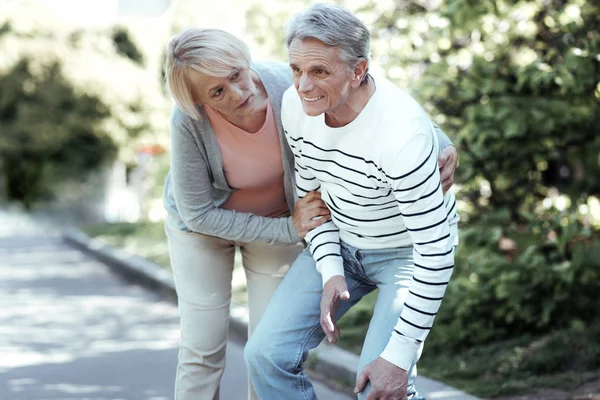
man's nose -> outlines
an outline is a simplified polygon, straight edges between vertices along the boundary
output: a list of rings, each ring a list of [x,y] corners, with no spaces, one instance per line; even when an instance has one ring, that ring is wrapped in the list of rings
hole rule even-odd
[[[299,80],[298,85],[298,90],[301,92],[307,92],[311,90],[312,88],[312,83],[307,74],[303,73],[300,77]]]

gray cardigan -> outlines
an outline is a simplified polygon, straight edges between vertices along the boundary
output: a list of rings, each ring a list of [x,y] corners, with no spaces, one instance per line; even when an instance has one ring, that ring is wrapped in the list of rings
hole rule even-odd
[[[167,223],[169,227],[187,232],[196,232],[225,239],[247,242],[292,243],[300,241],[291,218],[270,218],[218,208],[235,189],[229,186],[224,175],[222,155],[211,125],[202,106],[197,107],[202,117],[198,120],[194,120],[175,106],[171,114],[171,169],[166,179],[163,199],[167,214]],[[252,69],[257,73],[265,88],[269,97],[279,134],[284,172],[284,185],[287,203],[292,211],[295,202],[294,181],[294,158],[286,141],[281,122],[281,102],[283,94],[292,83],[289,66],[275,62],[260,62],[252,65]]]
[[[223,209],[219,207],[235,189],[229,186],[223,172],[222,155],[211,125],[202,106],[197,106],[202,118],[194,120],[175,106],[172,111],[170,119],[171,129],[171,169],[165,181],[163,200],[167,213],[166,225],[171,228],[186,232],[195,232],[241,242],[292,243],[300,240],[294,227],[292,217],[282,218],[270,218]],[[267,61],[253,64],[251,69],[257,73],[265,88],[269,97],[279,134],[284,172],[284,186],[288,205],[292,211],[296,199],[294,188],[294,157],[285,139],[281,122],[281,103],[283,94],[292,83],[289,66],[281,63]],[[451,143],[447,136],[436,126],[441,149]]]

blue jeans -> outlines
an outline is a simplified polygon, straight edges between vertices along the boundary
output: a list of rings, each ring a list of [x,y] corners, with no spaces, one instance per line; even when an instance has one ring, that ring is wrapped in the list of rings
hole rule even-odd
[[[322,277],[316,270],[314,261],[309,251],[305,250],[294,263],[272,298],[257,328],[245,347],[245,361],[259,399],[311,400],[316,398],[313,387],[303,371],[303,365],[309,350],[314,348],[326,337],[320,325],[320,305],[322,290]],[[341,302],[335,317],[337,321],[365,295],[379,287],[379,292],[361,354],[358,371],[377,358],[386,346],[403,306],[413,274],[412,247],[375,250],[360,250],[342,242],[341,250],[350,299]],[[408,399],[418,399],[422,397],[415,391],[416,359],[409,373]],[[370,389],[369,385],[357,397],[364,400]]]

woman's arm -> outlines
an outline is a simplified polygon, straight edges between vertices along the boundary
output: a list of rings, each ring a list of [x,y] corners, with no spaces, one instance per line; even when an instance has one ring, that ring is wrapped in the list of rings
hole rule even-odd
[[[247,242],[292,243],[300,240],[296,232],[292,218],[270,218],[258,216],[250,213],[242,213],[231,210],[226,210],[215,206],[212,194],[213,189],[207,160],[203,156],[190,130],[184,125],[173,121],[171,127],[171,173],[174,196],[178,211],[185,225],[193,232],[214,236],[229,240],[235,240]]]

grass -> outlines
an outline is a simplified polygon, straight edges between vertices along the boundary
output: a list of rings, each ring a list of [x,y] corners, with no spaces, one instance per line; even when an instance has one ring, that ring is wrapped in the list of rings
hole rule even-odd
[[[102,240],[110,245],[122,248],[130,253],[146,258],[165,268],[170,270],[170,265],[168,251],[168,245],[163,223],[141,222],[138,223],[117,223],[93,225],[84,226],[82,230],[90,236]]]
[[[535,337],[526,336],[516,339],[475,346],[460,350],[449,349],[442,351],[434,349],[429,352],[426,345],[419,366],[419,373],[478,396],[491,398],[532,392],[539,388],[558,388],[562,390],[572,390],[591,380],[600,379],[600,323],[590,327],[579,326],[562,328],[552,333]],[[102,239],[112,245],[121,247],[130,252],[149,259],[164,267],[169,268],[168,246],[162,223],[141,222],[133,224],[124,223],[89,226],[83,228],[90,236]],[[377,290],[366,296],[339,321],[341,335],[338,345],[356,353],[360,353],[377,296]],[[234,270],[234,280],[233,301],[242,304],[246,303],[245,278],[238,253]]]
[[[429,377],[440,380],[473,394],[484,397],[494,397],[530,393],[536,389],[553,388],[565,391],[573,390],[590,380],[600,379],[600,344],[597,327],[587,331],[570,328],[561,329],[549,334],[535,337],[526,336],[518,339],[504,341],[483,345],[474,346],[459,352],[450,352],[442,354],[428,353],[426,346],[419,366],[422,373]]]

